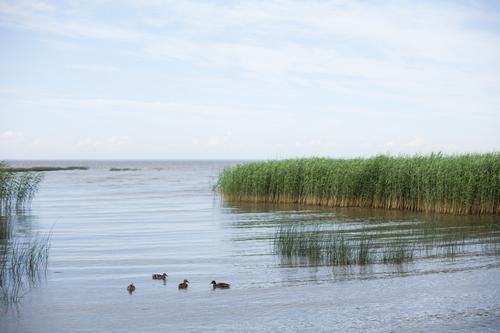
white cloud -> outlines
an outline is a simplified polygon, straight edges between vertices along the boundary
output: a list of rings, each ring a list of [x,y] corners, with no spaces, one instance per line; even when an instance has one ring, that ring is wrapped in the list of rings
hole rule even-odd
[[[20,132],[15,131],[11,130],[5,130],[7,131],[0,132],[0,142],[5,143],[12,142],[17,140],[23,137],[23,134]]]
[[[408,140],[399,142],[395,140],[393,140],[389,141],[384,144],[385,147],[391,149],[396,149],[400,151],[410,149],[416,149],[421,148],[425,145],[425,141],[422,137],[418,136],[414,136],[414,137]]]
[[[162,28],[166,26],[168,22],[166,22],[166,20],[161,18],[145,17],[141,19],[141,21],[145,26],[153,28]]]
[[[102,139],[88,138],[83,139],[78,141],[76,145],[77,148],[105,149],[116,148],[127,146],[130,142],[130,138],[127,136],[112,136],[107,138]]]
[[[4,2],[0,3],[0,25],[26,29],[38,32],[76,38],[87,38],[109,40],[125,42],[128,41],[136,41],[145,37],[139,32],[119,26],[99,23],[91,20],[85,19],[85,15],[81,18],[66,19],[67,14],[75,14],[75,11],[67,11],[50,5],[44,6],[42,2],[24,1],[19,2]]]
[[[404,146],[416,148],[414,147],[421,147],[425,142],[421,137],[417,136],[408,142],[404,144]]]
[[[36,148],[50,148],[53,144],[53,142],[47,139],[43,138],[37,138],[35,139],[34,139],[30,142],[27,144],[31,147]]]
[[[91,112],[116,113],[120,115],[133,114],[145,114],[143,113],[177,116],[179,115],[195,117],[225,117],[229,115],[234,116],[247,117],[255,115],[259,111],[245,106],[236,108],[226,104],[208,105],[186,101],[186,103],[169,102],[160,100],[149,100],[122,98],[123,99],[111,98],[90,98],[68,97],[53,97],[42,94],[38,95],[31,93],[31,98],[24,97],[29,93],[20,89],[19,93],[25,94],[13,100],[18,105],[36,106],[38,109],[44,108],[51,111],[60,110],[67,113],[75,111]],[[283,112],[279,108],[273,109],[273,113],[278,113]],[[272,107],[268,107],[266,111],[272,109]]]
[[[99,65],[91,64],[93,65],[75,64],[65,64],[64,66],[65,68],[78,70],[96,72],[117,72],[118,68],[114,66]]]
[[[318,138],[314,139],[311,139],[307,141],[303,142],[299,141],[295,142],[295,147],[299,148],[318,149],[332,149],[336,147],[337,143],[333,140],[327,139]]]
[[[203,139],[197,138],[193,138],[191,141],[192,146],[208,148],[216,148],[218,147],[231,145],[232,132],[226,132],[225,134],[221,135],[211,135]]]
[[[21,94],[23,91],[20,89],[19,89],[12,87],[0,86],[0,94],[8,94],[12,95]]]

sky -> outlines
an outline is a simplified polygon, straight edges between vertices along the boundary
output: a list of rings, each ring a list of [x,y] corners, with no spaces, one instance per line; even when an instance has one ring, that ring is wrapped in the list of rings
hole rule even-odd
[[[0,1],[0,160],[9,159],[275,159],[316,156],[347,157],[443,152],[447,154],[500,151],[500,1],[234,1]]]

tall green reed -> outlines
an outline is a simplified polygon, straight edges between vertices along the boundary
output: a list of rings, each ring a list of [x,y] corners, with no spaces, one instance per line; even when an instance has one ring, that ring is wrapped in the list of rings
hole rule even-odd
[[[454,260],[459,256],[500,255],[500,234],[497,223],[472,226],[445,226],[433,223],[417,223],[410,226],[400,225],[389,227],[380,226],[376,227],[365,226],[354,230],[333,230],[332,225],[282,224],[276,229],[273,238],[273,249],[274,253],[292,262],[297,260],[312,265],[347,266],[356,265],[361,266],[375,264],[384,264],[399,265],[412,262],[417,259],[445,259]]]
[[[5,162],[0,162],[0,215],[4,215],[8,214],[14,210],[25,208],[30,204],[34,196],[37,191],[42,178],[41,174],[31,172],[21,173],[10,171],[8,166]]]
[[[10,169],[6,163],[0,161],[0,304],[7,305],[16,304],[28,289],[37,285],[45,275],[47,267],[50,245],[50,236],[44,237],[17,237],[13,231],[11,215],[28,206],[36,193],[42,177],[39,173],[29,172],[18,172]]]
[[[310,204],[334,207],[363,207],[459,214],[500,214],[500,153],[447,156],[440,154],[406,157],[379,156],[365,159],[338,159],[316,158],[248,163],[225,169],[220,175],[216,186],[225,200],[233,201]]]

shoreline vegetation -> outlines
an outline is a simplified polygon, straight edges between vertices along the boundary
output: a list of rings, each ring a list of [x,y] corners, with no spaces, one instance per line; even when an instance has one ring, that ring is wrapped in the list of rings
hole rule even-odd
[[[46,237],[40,237],[36,235],[29,237],[20,237],[14,233],[14,227],[13,216],[17,214],[23,214],[23,210],[29,206],[43,178],[39,172],[25,172],[13,171],[5,162],[0,162],[0,305],[6,307],[17,303],[29,289],[38,285],[45,276],[47,268],[51,234]]]
[[[1,171],[6,172],[40,172],[59,171],[82,170],[88,170],[89,168],[90,167],[84,166],[70,166],[66,167],[48,166],[23,167],[0,166]]]
[[[141,169],[137,168],[118,168],[112,167],[114,168],[110,168],[109,171],[115,172],[120,171],[138,171]]]
[[[29,206],[35,194],[38,190],[39,185],[43,177],[41,174],[34,172],[23,172],[21,173],[13,171],[6,163],[0,162],[0,215],[2,216],[7,215],[14,209],[18,210]]]
[[[307,158],[247,163],[224,169],[220,175],[216,187],[225,201],[236,202],[287,203],[333,207],[357,207],[395,209],[433,213],[443,213],[467,215],[500,214],[500,153],[484,153],[447,156],[440,154],[395,157],[382,155],[370,158],[337,159],[323,158]]]

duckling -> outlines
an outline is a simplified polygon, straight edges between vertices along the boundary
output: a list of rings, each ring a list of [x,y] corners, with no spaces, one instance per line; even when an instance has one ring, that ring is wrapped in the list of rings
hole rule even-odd
[[[185,279],[184,280],[184,281],[178,285],[178,288],[181,289],[187,289],[188,287],[188,285],[189,281]]]
[[[212,281],[211,284],[212,284],[214,289],[218,288],[221,289],[226,289],[230,288],[230,284],[222,282],[216,283],[216,281]]]
[[[165,279],[169,276],[165,273],[161,274],[154,274],[152,275],[152,279],[157,280],[167,280]]]
[[[133,291],[134,292],[136,288],[134,285],[135,284],[131,284],[127,287],[127,290],[131,295]]]

